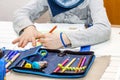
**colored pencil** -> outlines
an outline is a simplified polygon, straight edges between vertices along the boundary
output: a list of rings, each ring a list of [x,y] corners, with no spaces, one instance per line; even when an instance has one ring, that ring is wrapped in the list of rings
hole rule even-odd
[[[5,66],[7,68],[19,57],[20,53],[17,53]]]
[[[77,58],[73,58],[70,63],[69,63],[64,67],[68,67],[71,66],[76,59]],[[66,69],[64,69],[60,72],[64,73]]]
[[[54,26],[49,32],[50,33],[52,33],[57,27],[58,26]]]
[[[70,60],[68,58],[66,59],[62,62],[62,66],[63,66]],[[60,69],[59,65],[53,72],[58,72]]]
[[[83,56],[82,56],[79,61],[78,66],[77,64],[78,69],[81,65],[84,58]],[[78,71],[79,70],[75,70],[76,74]]]

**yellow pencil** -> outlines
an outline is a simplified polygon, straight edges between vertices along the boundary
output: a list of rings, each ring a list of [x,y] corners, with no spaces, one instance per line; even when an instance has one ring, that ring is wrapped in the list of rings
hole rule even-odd
[[[64,67],[67,67],[71,66],[76,59],[77,58],[73,58],[70,63],[69,63]],[[60,72],[64,73],[66,69],[67,68],[65,68]]]

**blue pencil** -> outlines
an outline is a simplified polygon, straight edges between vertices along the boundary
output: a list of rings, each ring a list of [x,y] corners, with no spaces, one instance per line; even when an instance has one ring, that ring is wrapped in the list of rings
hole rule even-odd
[[[8,51],[10,52],[6,55],[5,56],[5,60],[9,60],[7,59],[15,52],[13,51]]]

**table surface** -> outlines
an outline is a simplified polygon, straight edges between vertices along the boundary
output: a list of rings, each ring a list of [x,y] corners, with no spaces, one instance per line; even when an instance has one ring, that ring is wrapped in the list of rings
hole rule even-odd
[[[112,56],[111,59],[110,65],[108,67],[105,71],[105,72],[101,78],[100,80],[120,80],[120,67],[119,69],[120,65],[119,66],[120,62],[120,42],[119,44],[120,40],[120,28],[116,27],[117,28],[113,27],[112,26],[112,31],[110,40],[106,41],[106,42],[91,46],[91,51],[94,51],[96,56],[112,55],[110,56]],[[12,22],[8,22],[0,21],[0,48],[5,47],[9,49],[22,49],[24,48],[18,48],[17,45],[14,45],[11,43],[13,39],[14,39],[18,36],[17,35],[14,31],[12,26],[13,26]],[[79,27],[84,25],[80,24],[82,25],[75,24],[71,25],[72,24],[55,24],[47,23],[45,24],[34,24],[36,25],[38,30],[41,31],[41,27],[43,30],[43,32],[48,32],[53,26],[57,25],[59,27],[54,31],[60,31],[69,30],[67,31],[74,30],[78,30],[78,29],[82,30],[85,28],[83,27],[79,28]],[[24,49],[29,49],[31,47],[32,47],[30,42]],[[74,48],[76,49],[70,49],[73,50],[79,50],[79,48]],[[75,28],[71,27],[74,26],[75,26]]]

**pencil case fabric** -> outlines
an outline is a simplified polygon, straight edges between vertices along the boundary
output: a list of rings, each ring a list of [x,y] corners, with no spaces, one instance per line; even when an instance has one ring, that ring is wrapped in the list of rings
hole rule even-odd
[[[6,70],[5,67],[5,61],[2,57],[0,60],[0,80],[4,80]]]
[[[2,52],[4,48],[1,48],[0,51],[0,80],[4,80],[6,71],[5,66],[5,61],[3,57],[2,59],[3,55],[3,52]]]
[[[9,66],[8,69],[12,69],[13,71],[18,72],[32,74],[40,75],[49,77],[60,78],[78,78],[86,76],[88,72],[94,61],[95,57],[94,52],[90,51],[81,52],[77,52],[68,50],[62,51],[61,50],[47,49],[41,48],[39,45],[38,47],[32,48],[28,50],[23,51],[19,51],[20,55],[12,64],[12,65]],[[80,64],[78,68],[78,63],[80,63],[80,60],[84,60],[83,65],[81,61],[81,67]],[[6,54],[10,52],[12,50],[5,50],[4,53]],[[56,71],[55,71],[58,67],[59,69]],[[43,66],[44,64],[44,68]]]

